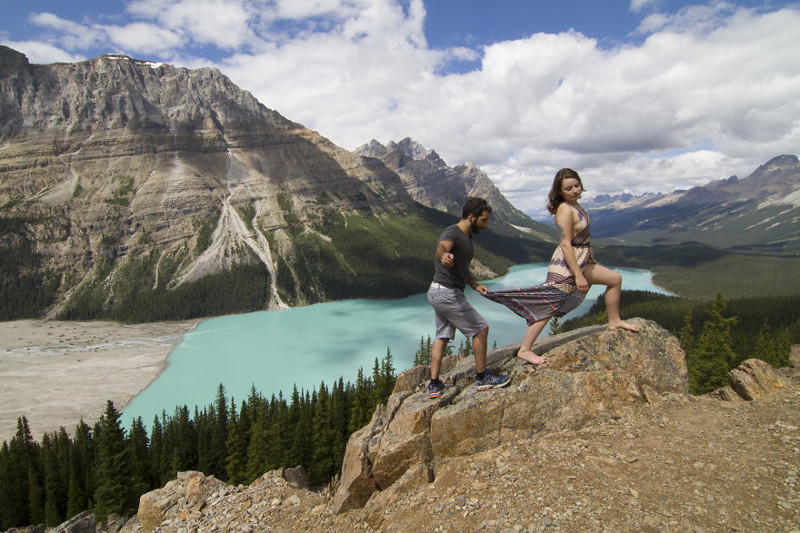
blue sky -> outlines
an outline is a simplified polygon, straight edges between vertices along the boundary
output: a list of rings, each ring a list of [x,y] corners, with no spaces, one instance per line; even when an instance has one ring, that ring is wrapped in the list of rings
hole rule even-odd
[[[191,68],[216,67],[268,107],[323,134],[344,148],[353,149],[375,138],[384,143],[409,136],[438,152],[450,166],[469,161],[483,168],[517,207],[540,212],[555,169],[568,166],[578,169],[591,193],[669,191],[735,175],[743,177],[774,155],[800,152],[800,4],[788,1],[562,0],[128,0],[20,1],[0,0],[0,42],[26,54],[32,63],[79,61],[112,51]]]

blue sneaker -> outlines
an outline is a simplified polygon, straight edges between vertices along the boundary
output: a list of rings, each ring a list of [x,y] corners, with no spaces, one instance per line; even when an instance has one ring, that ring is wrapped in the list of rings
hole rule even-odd
[[[483,379],[479,379],[476,375],[475,382],[475,388],[480,391],[495,388],[499,388],[507,386],[511,382],[511,378],[509,375],[501,374],[492,374],[487,370]]]
[[[428,386],[428,390],[429,398],[433,399],[439,397],[446,388],[446,385],[442,382],[438,380],[438,383],[430,382]]]

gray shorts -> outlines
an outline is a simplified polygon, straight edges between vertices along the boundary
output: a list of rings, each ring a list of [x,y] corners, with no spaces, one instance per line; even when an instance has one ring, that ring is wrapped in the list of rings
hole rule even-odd
[[[436,339],[454,339],[456,329],[460,330],[467,338],[471,338],[488,328],[488,324],[467,300],[463,291],[442,286],[437,283],[433,283],[428,291],[427,296],[429,302],[435,311]]]

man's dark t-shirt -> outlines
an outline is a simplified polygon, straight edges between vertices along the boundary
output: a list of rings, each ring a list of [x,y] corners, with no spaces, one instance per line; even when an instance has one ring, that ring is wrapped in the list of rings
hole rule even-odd
[[[438,260],[434,259],[435,272],[433,281],[450,288],[458,289],[463,291],[468,281],[469,265],[474,253],[473,243],[470,235],[465,234],[458,226],[454,224],[445,229],[437,242],[446,241],[450,241],[455,244],[450,251],[454,256],[454,266],[450,268],[446,267]]]

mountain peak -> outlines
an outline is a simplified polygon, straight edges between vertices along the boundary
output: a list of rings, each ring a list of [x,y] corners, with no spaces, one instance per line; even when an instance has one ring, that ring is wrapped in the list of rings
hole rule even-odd
[[[0,45],[0,72],[8,70],[12,70],[29,65],[27,57],[23,54],[6,46]]]
[[[794,170],[800,167],[800,161],[796,155],[790,154],[785,154],[783,155],[776,156],[757,168],[753,173],[754,176],[766,173],[770,173],[775,171]]]
[[[407,137],[398,142],[390,141],[386,147],[389,152],[400,152],[405,156],[414,160],[420,160],[428,158],[432,151],[424,147],[423,145],[409,137]]]

